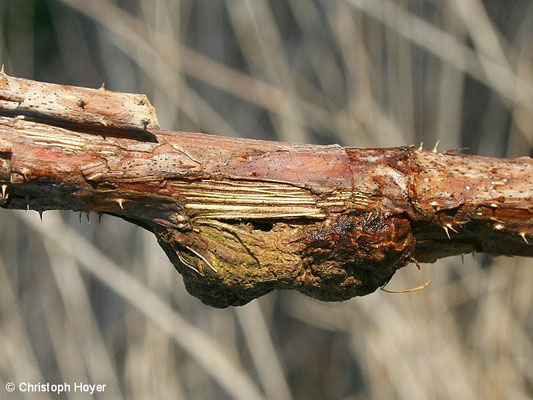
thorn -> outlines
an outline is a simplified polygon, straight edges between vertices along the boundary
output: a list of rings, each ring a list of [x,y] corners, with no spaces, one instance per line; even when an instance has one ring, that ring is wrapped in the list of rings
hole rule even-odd
[[[90,224],[90,212],[86,212],[86,217],[89,224]]]
[[[29,196],[26,196],[26,210],[29,211],[30,209],[30,200]]]
[[[450,233],[449,235],[448,227],[446,226],[442,226],[443,230],[444,229],[449,240],[451,240]]]
[[[435,145],[432,151],[434,153],[438,153],[438,146],[440,142],[440,140],[438,140]]]
[[[5,69],[4,64],[1,65],[0,74],[5,75]]]
[[[419,151],[423,151],[424,147],[423,149],[423,144],[425,143],[421,142],[419,148],[418,149]]]
[[[99,89],[98,90],[104,91],[106,90],[105,83],[106,82],[102,82],[102,83]]]
[[[8,186],[9,185],[3,184],[1,187],[2,194],[2,198],[4,201],[7,197],[6,198],[6,193]]]
[[[142,126],[143,124],[143,128],[145,131],[150,123],[150,119],[146,118],[143,118],[141,121]]]
[[[44,210],[37,210],[37,211],[39,214],[41,222],[43,221],[43,216]]]
[[[526,234],[525,232],[520,232],[519,235],[520,236],[522,237],[525,243],[529,245],[529,243],[527,239]]]
[[[118,199],[114,199],[115,202],[117,202],[121,209],[124,210],[123,203],[124,205],[125,200],[120,198]]]
[[[459,233],[458,231],[454,229],[452,225],[449,223],[448,224],[447,222],[446,227],[452,230],[453,232],[458,233]]]
[[[102,213],[98,213],[98,222],[100,225],[101,221],[103,214]]]
[[[463,254],[459,255],[461,256],[462,264],[464,264],[464,255]]]
[[[83,213],[79,212],[79,221],[80,225],[82,221],[82,214]]]
[[[99,121],[102,126],[106,127],[108,126],[107,123],[104,118],[100,118],[100,120]]]
[[[27,181],[28,179],[28,175],[29,175],[31,171],[27,168],[24,167],[23,169],[22,167],[20,171],[24,179],[24,181]]]

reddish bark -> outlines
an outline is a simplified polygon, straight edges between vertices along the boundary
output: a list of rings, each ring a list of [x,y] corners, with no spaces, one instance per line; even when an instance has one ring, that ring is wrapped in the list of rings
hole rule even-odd
[[[414,260],[428,263],[442,257],[475,251],[493,254],[533,256],[533,248],[527,241],[533,238],[533,161],[529,158],[510,160],[461,155],[451,152],[440,153],[411,147],[366,149],[280,143],[158,130],[156,114],[145,97],[106,91],[38,83],[10,77],[0,74],[0,178],[3,208],[43,210],[56,209],[105,213],[118,216],[152,231],[176,268],[182,273],[188,290],[208,304],[220,307],[242,304],[274,289],[295,289],[322,300],[340,300],[369,293],[387,282],[397,269]]]

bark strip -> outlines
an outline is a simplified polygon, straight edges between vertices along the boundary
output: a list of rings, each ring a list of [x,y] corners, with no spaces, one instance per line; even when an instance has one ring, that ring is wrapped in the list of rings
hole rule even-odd
[[[395,271],[411,261],[430,262],[442,257],[476,251],[497,255],[533,256],[533,173],[532,158],[498,159],[406,147],[373,149],[291,144],[159,130],[155,113],[146,97],[107,91],[46,84],[1,75],[0,80],[0,204],[5,208],[43,211],[57,209],[112,214],[152,231],[176,268],[183,276],[187,289],[206,303],[218,307],[243,304],[274,289],[295,289],[321,300],[341,300],[373,292],[391,278]]]

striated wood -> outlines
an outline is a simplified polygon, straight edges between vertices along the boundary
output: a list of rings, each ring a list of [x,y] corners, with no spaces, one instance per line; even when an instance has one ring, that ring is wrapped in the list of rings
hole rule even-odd
[[[0,166],[1,203],[4,208],[37,210],[66,209],[115,215],[152,231],[176,268],[182,273],[187,289],[208,304],[219,307],[243,304],[274,289],[295,289],[321,300],[341,300],[370,293],[388,281],[397,269],[411,261],[432,262],[438,258],[475,251],[499,255],[533,256],[533,206],[533,161],[529,158],[509,160],[437,152],[411,147],[366,149],[281,143],[157,130],[157,119],[147,99],[143,97],[145,111],[137,112],[136,95],[61,86],[33,82],[0,74]],[[47,96],[46,108],[13,106],[12,102],[28,104],[27,97],[41,98],[38,92],[59,93],[59,97]],[[84,99],[84,114],[71,115],[78,98]],[[107,123],[96,130],[93,123],[104,114]],[[150,124],[138,122],[149,117]]]

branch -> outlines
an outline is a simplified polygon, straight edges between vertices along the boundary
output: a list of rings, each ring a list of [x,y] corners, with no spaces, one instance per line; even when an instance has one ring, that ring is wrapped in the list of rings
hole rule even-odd
[[[35,82],[8,76],[2,72],[0,76],[0,202],[4,208],[42,211],[56,209],[112,214],[152,231],[176,268],[183,276],[187,289],[204,302],[217,307],[243,304],[274,289],[295,289],[316,298],[331,301],[369,294],[387,282],[397,269],[411,262],[432,262],[439,258],[476,251],[497,255],[533,256],[533,206],[533,159],[497,159],[408,147],[367,149],[281,143],[159,130],[155,112],[145,96]]]

